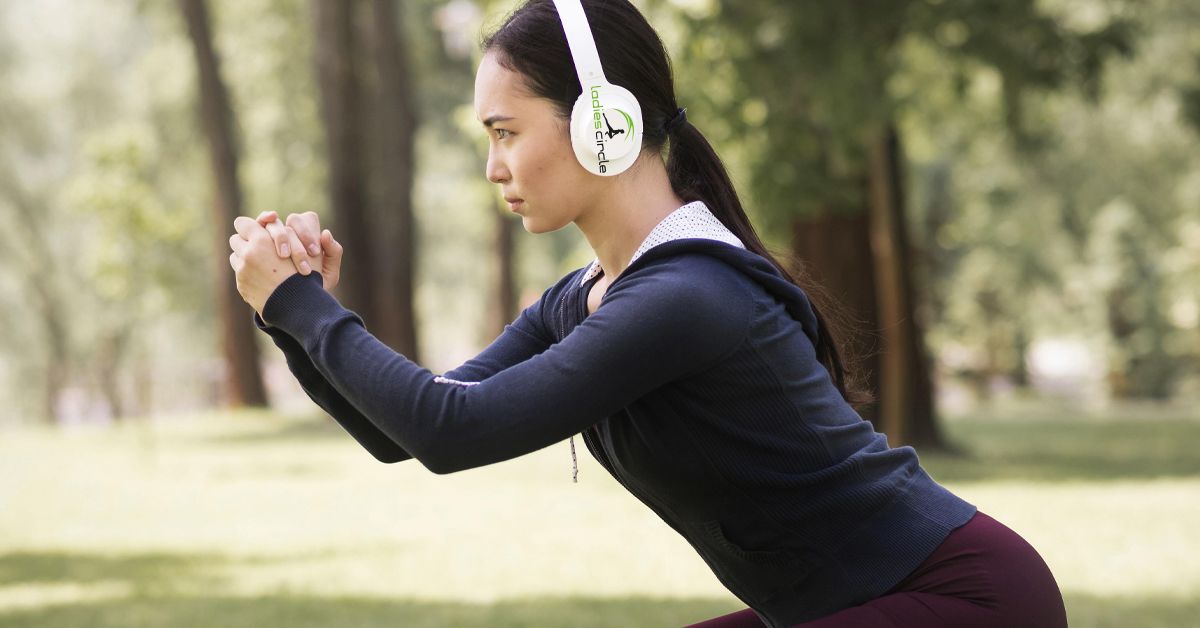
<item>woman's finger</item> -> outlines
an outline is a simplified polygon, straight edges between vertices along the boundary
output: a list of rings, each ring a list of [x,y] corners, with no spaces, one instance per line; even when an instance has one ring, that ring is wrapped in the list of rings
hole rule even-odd
[[[272,210],[261,212],[256,221],[261,225],[265,227],[268,223],[273,222],[278,219],[278,213]]]
[[[327,228],[321,235],[322,249],[325,255],[322,265],[322,273],[324,277],[324,286],[326,290],[332,290],[339,282],[343,251],[342,245],[335,240]]]
[[[327,229],[322,233],[322,240],[324,247],[325,254],[330,257],[340,262],[343,252],[343,248],[341,244],[334,239],[331,232]]]
[[[282,258],[292,257],[292,251],[289,242],[289,237],[287,228],[280,221],[276,220],[265,225],[266,230],[274,242],[277,253]]]
[[[232,234],[229,239],[229,246],[234,253],[240,254],[243,248],[249,244],[240,234]]]
[[[288,238],[290,248],[292,251],[292,261],[296,268],[302,275],[306,275],[310,274],[312,270],[308,260],[308,255],[305,251],[305,248],[295,231],[289,227],[284,227]]]
[[[259,234],[264,237],[270,237],[263,226],[258,224],[255,220],[245,216],[238,216],[234,222],[235,229],[242,238],[249,242],[253,242],[252,238]]]
[[[295,231],[305,250],[314,257],[321,253],[320,237],[321,233],[319,217],[315,212],[311,211],[300,214],[292,214],[287,217],[286,224]]]

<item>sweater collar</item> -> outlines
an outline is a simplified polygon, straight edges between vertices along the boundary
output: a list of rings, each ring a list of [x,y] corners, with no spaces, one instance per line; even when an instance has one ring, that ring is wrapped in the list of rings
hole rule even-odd
[[[686,204],[676,209],[661,220],[646,237],[634,253],[629,263],[631,264],[651,248],[670,241],[687,238],[697,238],[720,241],[744,249],[743,242],[723,224],[702,201],[697,200]],[[602,269],[598,257],[591,262],[579,283],[580,287],[600,273]]]

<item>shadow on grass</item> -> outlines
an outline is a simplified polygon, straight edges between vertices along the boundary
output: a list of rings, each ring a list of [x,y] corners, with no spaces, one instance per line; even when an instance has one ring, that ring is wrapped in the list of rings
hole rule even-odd
[[[126,585],[137,594],[151,594],[219,585],[226,579],[219,575],[222,567],[233,561],[221,555],[168,553],[104,554],[65,552],[15,552],[0,555],[0,587],[15,585],[32,585],[116,583]]]
[[[49,606],[9,612],[0,609],[0,627],[66,628],[86,626],[90,628],[187,627],[258,628],[268,626],[344,628],[398,626],[407,628],[567,626],[601,628],[626,628],[632,626],[682,626],[740,609],[728,601],[708,599],[685,599],[558,597],[517,599],[488,604],[409,600],[388,600],[353,597],[319,597],[289,594],[276,594],[252,598],[228,596],[142,596],[76,604]]]
[[[509,599],[490,604],[365,597],[328,597],[285,591],[252,597],[233,595],[218,572],[243,561],[212,554],[145,553],[126,556],[61,552],[17,552],[0,556],[0,628],[37,626],[41,628],[92,627],[135,628],[145,626],[250,628],[264,626],[312,627],[327,626],[341,628],[386,626],[425,627],[539,627],[564,626],[602,628],[637,626],[683,626],[744,608],[735,599],[691,598],[556,596]],[[1171,627],[1190,625],[1200,613],[1200,599],[1161,597],[1105,597],[1067,592],[1066,601],[1070,623],[1075,628]],[[56,585],[74,585],[73,595],[50,600],[13,600],[12,586],[31,591]],[[126,585],[107,595],[88,596],[89,588],[115,583]]]
[[[480,627],[504,628],[573,626],[578,628],[679,627],[738,610],[740,606],[729,601],[700,598],[685,599],[565,597],[526,598],[485,604],[408,600],[387,600],[353,597],[319,597],[290,594],[277,594],[251,598],[228,596],[139,596],[95,602],[59,605],[6,612],[0,608],[0,627],[88,628],[191,627],[256,628],[265,626],[357,628],[399,626],[407,628]],[[1097,596],[1067,595],[1068,617],[1072,628],[1172,628],[1189,625],[1200,612],[1200,604],[1195,600],[1168,598],[1111,599]]]
[[[1051,481],[1140,479],[1200,476],[1200,456],[1196,455],[1195,444],[1200,441],[1200,421],[1146,418],[1142,419],[1096,421],[1057,419],[1022,420],[976,419],[953,421],[945,425],[948,441],[967,452],[962,456],[919,451],[921,462],[938,481],[1013,480]]]
[[[1065,597],[1069,625],[1073,628],[1176,628],[1195,625],[1200,614],[1200,599],[1194,598],[1151,597],[1119,598],[1067,593]]]
[[[0,627],[189,627],[330,626],[340,628],[363,626],[441,627],[446,626],[575,626],[608,627],[685,625],[745,608],[734,599],[625,597],[605,598],[584,596],[519,598],[488,604],[412,599],[385,599],[370,597],[326,597],[283,590],[253,597],[235,595],[223,574],[247,562],[273,562],[279,558],[234,558],[210,554],[148,553],[125,555],[61,552],[17,552],[0,555]]]

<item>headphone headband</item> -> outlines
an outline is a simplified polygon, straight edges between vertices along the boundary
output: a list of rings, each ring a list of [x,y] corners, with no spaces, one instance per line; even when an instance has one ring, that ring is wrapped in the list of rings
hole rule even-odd
[[[603,176],[615,176],[627,170],[636,160],[640,151],[643,136],[641,107],[634,95],[624,87],[609,83],[604,74],[595,42],[581,0],[554,0],[580,83],[581,93],[571,111],[570,134],[573,151],[581,166],[591,173]]]
[[[581,86],[586,89],[587,85],[599,82],[607,83],[596,46],[580,0],[553,0],[565,33]]]

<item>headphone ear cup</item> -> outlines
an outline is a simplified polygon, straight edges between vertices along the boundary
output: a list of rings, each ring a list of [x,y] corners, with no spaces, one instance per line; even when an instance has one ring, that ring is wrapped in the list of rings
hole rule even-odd
[[[640,105],[632,93],[622,87],[610,84],[586,87],[572,109],[570,131],[573,150],[579,163],[589,172],[603,176],[614,176],[627,170],[636,160],[641,151],[643,132],[642,115]]]

